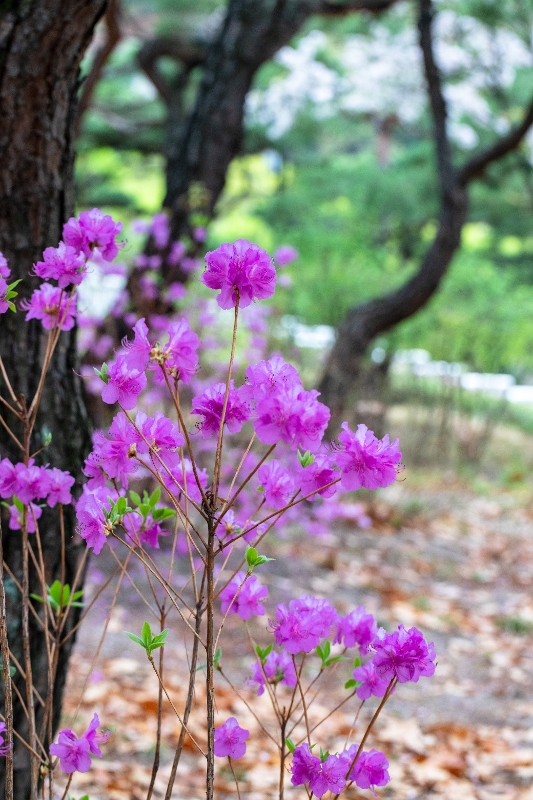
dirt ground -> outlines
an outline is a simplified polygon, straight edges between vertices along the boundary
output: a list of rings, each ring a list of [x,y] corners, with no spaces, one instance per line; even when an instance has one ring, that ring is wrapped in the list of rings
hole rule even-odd
[[[417,625],[435,645],[439,663],[435,677],[399,687],[376,726],[369,744],[383,750],[390,761],[391,784],[379,791],[379,797],[412,800],[533,800],[533,512],[531,489],[503,489],[486,484],[476,491],[453,480],[447,485],[409,475],[367,503],[374,527],[364,531],[346,524],[332,531],[327,540],[293,534],[263,549],[277,559],[264,568],[270,590],[268,607],[271,617],[276,603],[307,592],[326,597],[343,613],[361,603],[387,627]],[[119,596],[100,655],[91,667],[105,616],[104,602],[97,602],[81,628],[69,681],[65,722],[70,724],[83,686],[87,682],[76,731],[97,711],[103,724],[115,728],[101,759],[94,759],[91,772],[75,775],[70,792],[76,799],[87,793],[91,800],[144,800],[150,777],[156,726],[157,682],[140,649],[125,637],[123,630],[138,631],[147,614],[142,600],[127,581]],[[246,756],[237,763],[241,798],[260,800],[275,798],[279,771],[277,753],[243,702],[233,696],[221,679],[217,693],[218,710],[227,716],[234,715],[251,733]],[[266,694],[259,699],[245,683],[252,657],[243,624],[231,617],[223,635],[223,667],[268,727],[269,708]],[[172,797],[193,800],[204,796],[200,757],[190,741],[179,769]],[[354,698],[316,730],[317,743],[333,752],[343,748],[358,705]],[[164,704],[162,760],[153,795],[163,798],[180,726],[168,702]],[[342,685],[349,676],[349,665],[341,664],[310,711],[311,722],[347,695]],[[175,705],[183,707],[185,659],[179,648],[170,653],[165,679]],[[90,579],[93,591],[116,567],[110,555],[92,561]],[[217,798],[238,798],[231,773],[224,766],[217,779]],[[377,706],[374,698],[365,705],[352,743]],[[261,644],[269,641],[266,616],[254,630]],[[288,779],[287,798],[306,798],[304,787],[292,788]],[[370,791],[347,790],[343,795],[348,800],[372,796]],[[149,588],[141,571],[134,569],[134,579],[148,597]],[[202,731],[203,723],[196,711],[192,728]],[[197,697],[203,697],[200,672]]]

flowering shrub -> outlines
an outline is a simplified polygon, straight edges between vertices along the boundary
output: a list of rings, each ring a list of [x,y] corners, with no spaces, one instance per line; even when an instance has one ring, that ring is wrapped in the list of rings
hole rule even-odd
[[[215,758],[227,759],[239,788],[232,761],[243,757],[250,734],[233,716],[222,722],[216,710],[217,680],[230,681],[224,670],[220,640],[227,617],[237,616],[246,623],[253,649],[252,674],[231,688],[253,710],[253,696],[267,694],[272,710],[272,720],[258,720],[278,748],[280,799],[288,776],[294,786],[304,785],[309,796],[337,795],[353,783],[362,789],[384,786],[389,779],[386,755],[364,746],[381,710],[398,685],[433,675],[436,652],[416,628],[385,632],[361,605],[343,617],[327,598],[303,595],[269,608],[269,590],[260,576],[263,566],[272,559],[257,548],[269,548],[267,535],[284,520],[307,514],[309,509],[325,509],[338,490],[386,487],[395,481],[401,457],[397,441],[380,440],[362,424],[353,432],[345,421],[335,447],[322,444],[331,413],[314,390],[305,390],[297,370],[278,354],[246,364],[244,382],[239,385],[236,357],[240,320],[248,305],[273,295],[277,271],[270,256],[255,244],[240,240],[207,253],[203,284],[218,291],[217,304],[233,315],[233,332],[224,371],[201,377],[202,356],[209,348],[186,319],[128,319],[132,332],[112,358],[95,369],[102,401],[116,412],[107,432],[97,431],[83,469],[87,480],[76,503],[77,532],[96,557],[108,546],[138,560],[166,597],[160,611],[161,629],[153,633],[148,623],[128,637],[144,650],[165,695],[182,726],[169,783],[170,792],[187,733],[205,762],[207,798],[213,798]],[[66,223],[63,243],[47,249],[33,271],[46,281],[21,307],[49,333],[42,382],[61,332],[75,324],[77,289],[92,264],[109,262],[118,254],[121,226],[95,208]],[[10,512],[9,526],[29,553],[31,532],[39,549],[42,505],[60,509],[72,501],[73,477],[49,465],[38,466],[28,446],[21,446],[21,462],[0,459],[0,494]],[[342,704],[358,699],[360,707],[374,697],[380,701],[370,723],[341,752],[331,753],[309,722],[308,709],[316,682],[326,673],[339,676],[347,694]],[[81,737],[65,727],[47,748],[30,720],[32,742],[38,742],[40,775],[51,774],[55,766],[70,776],[65,796],[74,772],[85,772],[110,735],[96,732],[100,724],[97,713]],[[38,602],[43,625],[57,625],[80,602],[81,592],[58,581],[47,587],[44,565],[40,565],[38,594],[25,590],[24,603]],[[185,708],[176,709],[163,678],[163,652],[185,633],[189,638],[189,684]],[[180,552],[191,573],[185,586],[159,565],[155,552],[164,536],[170,537],[173,562]],[[206,736],[188,727],[202,658],[204,662]],[[6,384],[12,401],[4,400],[31,433],[39,398],[24,405]],[[268,613],[271,641],[265,648],[255,644],[251,624]],[[10,759],[14,731],[0,727],[0,752]],[[158,398],[159,408],[151,415],[138,406],[145,393]],[[164,218],[153,221],[152,234],[169,243]],[[280,267],[295,258],[290,247],[276,253]],[[186,255],[174,242],[170,251],[178,261]],[[12,307],[13,285],[4,291],[9,300],[2,314]],[[3,281],[9,276],[7,265],[0,260]],[[353,661],[347,676],[342,677],[346,660]],[[161,728],[154,722],[159,753]],[[49,685],[53,685],[55,662],[52,658]],[[3,651],[4,676],[10,666]],[[136,266],[158,268],[141,260]]]

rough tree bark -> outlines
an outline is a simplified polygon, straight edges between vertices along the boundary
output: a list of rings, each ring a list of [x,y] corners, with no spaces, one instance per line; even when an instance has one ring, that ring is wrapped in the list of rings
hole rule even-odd
[[[418,272],[398,290],[357,306],[350,310],[338,330],[336,341],[328,360],[320,386],[321,398],[332,410],[331,430],[335,433],[345,413],[356,397],[358,382],[362,372],[362,360],[373,339],[419,311],[437,291],[460,244],[462,229],[468,216],[468,184],[475,178],[480,177],[491,163],[503,157],[520,144],[533,122],[533,101],[527,110],[522,123],[488,149],[476,155],[461,168],[454,168],[446,122],[447,115],[440,74],[434,55],[432,33],[433,8],[431,0],[419,0],[419,37],[433,122],[437,168],[440,189],[441,207],[436,236],[423,258]]]
[[[80,62],[96,23],[104,11],[106,0],[31,0],[24,2],[0,2],[0,248],[11,266],[13,280],[21,277],[20,296],[28,296],[37,282],[28,274],[46,246],[56,246],[62,234],[62,224],[73,212],[73,131],[77,101]],[[75,333],[63,333],[55,355],[34,434],[35,451],[47,429],[52,433],[52,442],[44,460],[79,477],[83,457],[90,448],[90,429],[81,382],[77,376]],[[42,326],[36,320],[26,324],[23,313],[3,315],[0,322],[0,352],[17,393],[32,397],[39,375],[44,339]],[[44,513],[40,524],[48,582],[60,576],[61,540],[56,513]],[[21,663],[20,597],[15,584],[6,576],[10,645]],[[46,653],[41,630],[35,625],[31,631],[35,681],[41,696],[46,695]],[[15,748],[15,799],[26,800],[30,793],[27,749],[17,744]],[[67,516],[66,581],[71,584],[81,555],[79,546],[72,542],[75,520],[71,508]],[[4,527],[4,558],[16,577],[21,573],[20,536]],[[59,720],[67,664],[74,641],[72,636],[61,655],[55,688],[54,731]],[[0,428],[0,454],[21,460],[7,435]],[[14,726],[23,736],[27,725],[19,703],[15,703]],[[43,709],[36,704],[38,729]],[[4,796],[3,778],[0,774],[0,796]],[[25,696],[19,674],[14,678]],[[0,382],[0,393],[4,394],[5,386]],[[35,585],[30,591],[41,592]],[[72,614],[69,625],[76,622]]]

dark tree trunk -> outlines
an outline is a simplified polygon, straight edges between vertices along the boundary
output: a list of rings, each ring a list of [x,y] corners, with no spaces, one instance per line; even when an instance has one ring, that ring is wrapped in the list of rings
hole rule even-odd
[[[342,415],[348,412],[352,418],[357,402],[361,400],[359,387],[362,370],[362,359],[374,339],[420,310],[437,290],[460,243],[461,231],[467,218],[468,204],[467,192],[464,188],[457,187],[445,200],[436,237],[417,274],[397,291],[360,305],[350,310],[338,330],[336,340],[328,360],[320,386],[321,400],[329,406],[332,412],[331,428],[336,433],[342,420]]]
[[[73,128],[76,110],[80,62],[96,23],[105,8],[105,0],[35,0],[28,2],[4,2],[0,2],[0,249],[8,260],[13,280],[23,278],[19,294],[26,297],[39,282],[28,274],[46,246],[56,246],[62,235],[62,224],[73,212]],[[90,448],[90,429],[82,384],[77,375],[76,330],[62,334],[45,389],[32,443],[33,449],[37,450],[47,429],[52,433],[52,442],[40,461],[72,472],[78,479],[84,456]],[[32,398],[40,372],[44,338],[40,322],[25,323],[23,312],[8,313],[0,317],[0,352],[16,392]],[[61,543],[57,510],[43,513],[40,525],[48,583],[60,577]],[[8,633],[11,648],[21,663],[20,596],[14,583],[6,576],[5,584],[10,622]],[[42,697],[47,695],[47,657],[41,630],[36,626],[30,631],[35,684]],[[24,800],[29,797],[29,762],[26,748],[15,745],[15,798]],[[71,507],[66,516],[66,582],[72,584],[82,551],[72,540],[75,522]],[[55,685],[53,725],[57,729],[68,662],[74,641],[72,636],[62,651]],[[21,534],[7,530],[4,524],[4,552],[6,562],[17,577],[21,575]],[[0,453],[18,461],[21,456],[0,427]],[[27,726],[19,703],[15,703],[15,728],[24,736]],[[42,708],[36,703],[37,731],[42,719]],[[24,697],[23,683],[18,673],[15,679]],[[34,583],[29,590],[41,594],[41,588]],[[73,614],[66,630],[76,622]],[[5,397],[5,386],[0,382],[0,391]],[[2,776],[0,794],[4,793]]]

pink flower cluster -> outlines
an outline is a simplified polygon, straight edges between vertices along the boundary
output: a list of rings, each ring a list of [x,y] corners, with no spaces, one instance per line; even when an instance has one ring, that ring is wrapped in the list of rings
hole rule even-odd
[[[27,311],[26,320],[36,319],[41,321],[43,326],[47,330],[51,330],[58,326],[65,331],[71,330],[74,325],[74,319],[76,315],[76,309],[75,300],[61,289],[45,282],[40,288],[35,290],[29,300],[25,299],[21,301],[20,305],[23,310]]]
[[[68,774],[76,772],[87,772],[91,766],[90,753],[101,758],[102,754],[98,745],[107,741],[110,733],[98,733],[99,721],[98,715],[95,713],[87,730],[79,737],[70,729],[61,730],[58,735],[58,743],[50,744],[50,751],[51,755],[58,757],[61,770]]]
[[[207,266],[202,278],[203,283],[210,288],[220,290],[217,300],[218,305],[223,309],[229,309],[235,306],[239,297],[239,307],[244,308],[250,305],[253,300],[267,299],[273,295],[276,281],[276,272],[270,257],[264,250],[244,239],[239,239],[232,244],[225,243],[215,250],[207,253],[205,257]]]
[[[294,450],[299,448],[315,452],[320,445],[330,416],[329,409],[317,400],[318,392],[303,390],[297,371],[277,356],[246,368],[247,383],[238,389],[231,383],[224,422],[231,433],[239,432],[246,421],[252,420],[258,439],[266,444],[276,444],[282,440]],[[193,413],[203,417],[199,425],[202,435],[206,438],[217,433],[220,425],[225,391],[225,384],[218,384],[193,399]]]
[[[281,652],[271,651],[266,657],[263,664],[256,662],[252,667],[253,674],[250,681],[258,685],[257,696],[263,695],[265,688],[265,679],[270,683],[275,685],[279,683],[291,687],[297,686],[297,678],[292,658],[287,651],[283,650]]]
[[[256,576],[252,575],[247,578],[246,574],[239,571],[223,590],[220,594],[221,604],[221,610],[224,615],[227,611],[229,615],[238,614],[241,619],[246,620],[253,616],[263,616],[266,610],[260,601],[268,596],[268,588],[260,583]]]
[[[299,598],[291,600],[288,607],[283,603],[277,607],[275,620],[271,621],[276,643],[283,646],[290,654],[296,654],[301,652],[308,653],[319,645],[321,640],[329,636],[332,626],[336,623],[338,618],[337,613],[328,601],[323,599],[305,595]]]
[[[310,791],[320,798],[328,791],[338,795],[345,788],[347,780],[353,780],[359,788],[363,789],[386,785],[390,779],[388,771],[388,762],[384,754],[373,749],[367,752],[362,751],[352,767],[358,748],[354,745],[338,755],[329,755],[323,760],[312,754],[309,744],[305,743],[295,749],[291,767],[292,777],[291,781],[294,786],[309,784]]]
[[[188,383],[196,370],[198,362],[197,350],[199,343],[197,335],[191,330],[187,321],[183,319],[169,325],[168,331],[169,337],[166,343],[152,345],[147,337],[149,332],[144,317],[134,324],[134,338],[132,342],[126,339],[122,342],[125,352],[117,356],[116,360],[102,375],[105,385],[102,391],[102,400],[110,405],[117,402],[126,410],[132,410],[136,405],[138,396],[147,385],[146,369],[156,369],[158,365],[170,378]]]
[[[15,496],[22,505],[29,506],[31,510],[28,514],[28,532],[35,532],[35,520],[40,518],[43,510],[33,501],[46,499],[47,506],[52,507],[59,503],[66,505],[72,503],[71,488],[74,483],[74,478],[68,473],[55,468],[40,467],[35,465],[34,460],[30,459],[27,465],[21,462],[14,465],[7,457],[0,461],[0,497],[6,499]],[[10,517],[9,526],[13,531],[22,528],[22,512],[14,502],[10,509]]]
[[[57,280],[58,286],[47,283],[42,284],[40,288],[34,291],[30,299],[21,301],[21,308],[27,311],[26,320],[37,319],[41,321],[45,329],[50,330],[58,326],[67,331],[73,327],[76,314],[75,302],[72,296],[63,291],[72,284],[80,285],[86,273],[88,260],[92,258],[97,260],[109,262],[115,258],[118,252],[116,238],[122,230],[122,225],[98,209],[82,212],[78,219],[71,217],[63,227],[63,239],[56,248],[50,247],[45,249],[42,260],[34,265],[34,274],[45,280]],[[0,285],[0,297],[2,293],[2,285]]]

